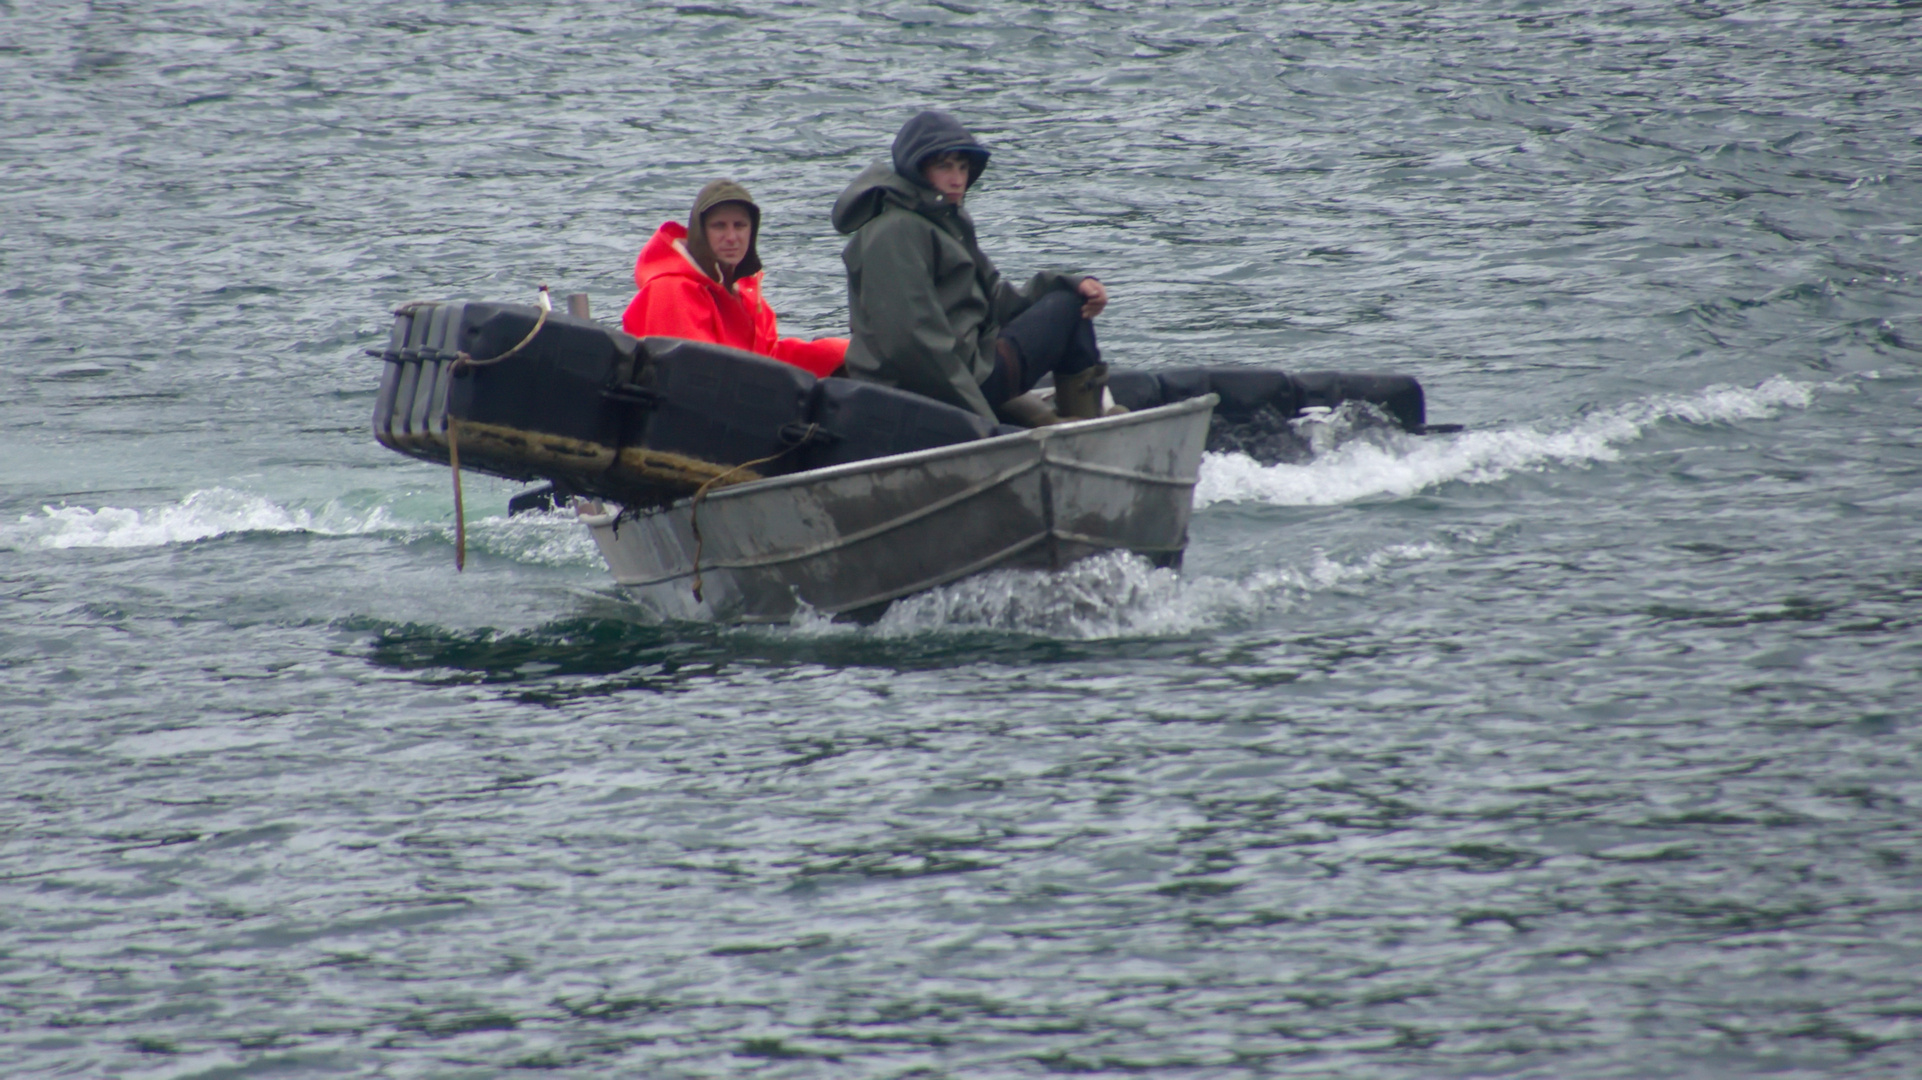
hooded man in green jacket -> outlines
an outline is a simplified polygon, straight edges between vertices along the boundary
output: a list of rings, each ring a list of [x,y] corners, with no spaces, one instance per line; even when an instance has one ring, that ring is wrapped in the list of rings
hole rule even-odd
[[[1100,416],[1105,375],[1091,321],[1106,305],[1107,293],[1096,279],[1043,272],[1019,290],[1005,281],[977,244],[974,223],[961,204],[988,162],[989,152],[949,114],[927,110],[908,120],[894,140],[891,158],[866,167],[836,201],[832,221],[839,232],[852,235],[843,253],[849,281],[851,340],[846,359],[849,375],[922,394],[986,417],[1033,425]],[[1054,373],[1056,393],[1053,413],[1022,396],[1047,372]]]

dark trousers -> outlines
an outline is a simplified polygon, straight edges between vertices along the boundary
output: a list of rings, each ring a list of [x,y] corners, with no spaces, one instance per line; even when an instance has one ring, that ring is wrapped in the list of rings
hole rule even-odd
[[[1085,299],[1077,293],[1054,289],[1001,329],[996,344],[996,365],[980,388],[990,405],[998,405],[1033,388],[1043,375],[1053,371],[1056,383],[1101,361],[1092,322],[1079,314]]]

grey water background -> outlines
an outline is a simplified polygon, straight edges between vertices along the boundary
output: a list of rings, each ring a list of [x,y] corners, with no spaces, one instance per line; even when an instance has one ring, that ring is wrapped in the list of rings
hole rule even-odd
[[[1922,15],[1911,4],[1122,3],[295,3],[0,4],[0,1074],[10,1077],[491,1076],[1895,1077],[1922,1073],[1921,687],[1922,281]],[[875,627],[651,625],[617,595],[586,538],[562,516],[504,518],[508,484],[469,476],[470,568],[455,574],[447,474],[378,449],[365,430],[389,308],[412,297],[528,298],[542,281],[618,316],[639,244],[713,175],[737,176],[763,201],[771,296],[791,333],[834,333],[846,319],[832,198],[916,108],[956,110],[997,155],[971,205],[1001,266],[1094,271],[1114,293],[1102,340],[1116,365],[1255,364],[1413,372],[1458,436],[1350,435],[1301,467],[1209,459],[1181,576],[1109,559],[1054,578],[1000,575],[899,604]]]

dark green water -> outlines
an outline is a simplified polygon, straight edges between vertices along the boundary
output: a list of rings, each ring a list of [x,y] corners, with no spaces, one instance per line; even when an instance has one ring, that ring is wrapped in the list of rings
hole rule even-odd
[[[0,4],[0,1073],[8,1077],[836,1077],[1902,1077],[1922,1072],[1922,556],[1922,173],[1922,13],[1879,4],[1280,4],[730,4]],[[972,207],[1002,268],[1094,271],[1115,295],[1101,330],[1115,364],[1255,363],[1416,373],[1451,438],[1351,438],[1304,467],[1209,459],[1182,576],[1108,560],[1053,578],[997,576],[898,604],[878,626],[740,630],[644,622],[569,520],[503,517],[510,486],[469,476],[470,568],[456,575],[447,475],[377,448],[366,430],[389,308],[411,297],[525,299],[541,281],[618,313],[637,246],[713,175],[742,179],[766,207],[770,295],[792,333],[837,332],[846,314],[830,201],[914,109],[951,108],[996,149]]]

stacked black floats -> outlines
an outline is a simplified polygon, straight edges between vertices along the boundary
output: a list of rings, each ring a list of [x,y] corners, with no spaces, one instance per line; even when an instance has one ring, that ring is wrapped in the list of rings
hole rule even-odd
[[[718,486],[968,441],[1005,431],[972,414],[914,394],[845,379],[817,379],[797,367],[727,347],[670,338],[637,339],[594,321],[516,304],[471,302],[423,303],[404,305],[395,315],[373,418],[375,439],[392,450],[429,461],[448,463],[451,424],[462,467],[517,480],[549,479],[561,492],[610,498],[632,508],[671,502],[710,482]]]
[[[726,347],[671,338],[637,339],[588,319],[517,304],[482,302],[417,302],[396,311],[373,419],[375,439],[398,453],[445,464],[456,442],[462,467],[517,480],[547,479],[559,493],[603,497],[633,508],[660,505],[709,485],[719,486],[953,444],[1018,431],[919,395],[843,378],[817,379],[796,367]],[[1309,451],[1295,421],[1317,409],[1365,402],[1358,415],[1418,433],[1429,431],[1421,385],[1409,376],[1221,367],[1114,372],[1109,386],[1117,403],[1139,410],[1212,393],[1220,395],[1207,448],[1243,452],[1267,463],[1301,460]]]

